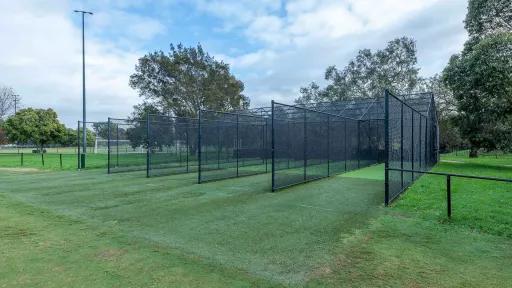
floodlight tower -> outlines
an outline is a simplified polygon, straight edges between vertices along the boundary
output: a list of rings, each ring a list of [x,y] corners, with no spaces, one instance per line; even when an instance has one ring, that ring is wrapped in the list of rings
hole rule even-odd
[[[82,83],[83,117],[82,121],[83,127],[82,135],[83,147],[82,153],[80,157],[80,167],[83,168],[85,167],[85,163],[86,143],[87,145],[86,136],[86,99],[85,76],[85,14],[92,15],[94,14],[91,12],[80,10],[74,10],[75,13],[80,13],[82,18]]]

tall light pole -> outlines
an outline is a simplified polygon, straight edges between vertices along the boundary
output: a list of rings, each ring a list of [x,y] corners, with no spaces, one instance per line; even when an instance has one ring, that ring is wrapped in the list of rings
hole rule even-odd
[[[85,167],[85,163],[86,143],[87,145],[86,136],[86,100],[85,77],[85,14],[93,15],[93,13],[91,12],[79,10],[74,10],[75,13],[80,13],[82,17],[82,79],[83,113],[83,122],[82,120],[83,128],[82,134],[83,140],[82,138],[83,144],[83,148],[81,156],[80,167],[83,168]]]

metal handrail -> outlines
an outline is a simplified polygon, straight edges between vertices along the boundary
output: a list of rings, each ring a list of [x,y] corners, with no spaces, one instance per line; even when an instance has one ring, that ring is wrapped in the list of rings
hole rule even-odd
[[[428,174],[433,175],[446,176],[446,180],[447,202],[447,214],[450,219],[452,214],[451,195],[451,177],[457,177],[462,178],[475,179],[501,182],[512,183],[512,179],[492,177],[460,174],[443,172],[437,172],[418,170],[405,169],[393,168],[386,168],[387,171],[412,172],[410,173]]]

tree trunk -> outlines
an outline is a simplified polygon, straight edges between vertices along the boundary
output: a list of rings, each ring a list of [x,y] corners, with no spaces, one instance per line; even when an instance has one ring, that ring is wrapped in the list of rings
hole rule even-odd
[[[471,147],[469,155],[470,158],[477,158],[478,156],[478,148],[474,147]]]

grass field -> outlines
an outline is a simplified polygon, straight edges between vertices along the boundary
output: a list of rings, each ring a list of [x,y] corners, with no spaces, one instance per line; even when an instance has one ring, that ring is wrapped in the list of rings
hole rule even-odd
[[[0,287],[286,287],[505,287],[512,282],[512,260],[511,209],[511,187],[490,183],[454,180],[454,218],[446,220],[444,205],[444,179],[434,176],[421,177],[406,194],[389,208],[383,208],[383,167],[378,165],[269,194],[270,176],[265,174],[196,185],[196,173],[150,178],[136,172],[106,175],[103,170],[77,171],[25,170],[4,168],[0,170],[0,254]],[[512,170],[502,165],[449,159],[456,162],[441,162],[435,170],[504,177],[512,177]]]

